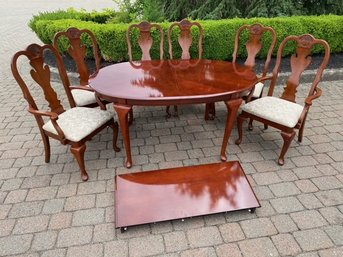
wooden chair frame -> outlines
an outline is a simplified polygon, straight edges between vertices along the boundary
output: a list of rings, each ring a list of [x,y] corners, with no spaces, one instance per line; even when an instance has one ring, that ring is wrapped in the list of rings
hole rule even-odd
[[[295,127],[291,128],[259,117],[243,111],[237,118],[237,122],[239,137],[236,141],[236,144],[241,144],[243,133],[243,123],[246,118],[250,118],[261,122],[268,126],[268,125],[281,130],[281,135],[284,142],[278,161],[279,165],[284,165],[284,157],[295,135],[295,129],[299,129],[298,142],[302,142],[304,128],[307,115],[312,104],[313,100],[321,96],[322,91],[318,86],[323,74],[323,72],[327,65],[330,57],[330,48],[327,42],[321,39],[317,39],[308,33],[300,36],[288,36],[280,44],[277,54],[276,64],[273,70],[272,76],[266,77],[262,77],[260,81],[272,80],[269,87],[268,96],[272,96],[274,92],[275,87],[279,73],[282,55],[285,46],[288,42],[293,41],[296,43],[296,54],[291,55],[291,73],[287,81],[282,94],[280,98],[291,102],[295,102],[297,89],[300,83],[300,78],[303,72],[311,63],[311,57],[310,55],[314,45],[320,45],[326,50],[321,64],[318,69],[309,91],[308,95],[305,99],[304,104],[304,108],[298,121]],[[247,98],[247,102],[251,101],[251,96]]]
[[[79,74],[80,86],[70,86],[66,91],[69,102],[72,108],[76,106],[74,99],[71,93],[71,90],[76,89],[80,89],[94,92],[88,85],[88,81],[91,76],[99,71],[100,67],[101,58],[98,45],[96,39],[94,35],[90,30],[86,29],[80,29],[72,27],[65,31],[57,32],[54,37],[53,42],[54,47],[58,50],[58,44],[62,37],[67,38],[70,44],[68,51],[69,54],[75,62],[77,70]],[[90,74],[89,70],[85,61],[86,57],[86,47],[82,40],[82,35],[87,35],[91,38],[93,54],[95,61],[95,70],[93,74]],[[86,105],[86,107],[96,107],[98,106],[97,102],[92,104]]]
[[[148,21],[142,21],[142,22],[138,24],[134,24],[130,25],[127,31],[126,36],[128,47],[128,53],[130,62],[134,61],[133,60],[132,53],[132,42],[131,38],[132,30],[135,28],[139,29],[140,33],[138,40],[138,43],[142,51],[142,56],[141,60],[143,61],[147,60],[151,60],[151,58],[150,51],[153,44],[153,39],[151,35],[152,28],[156,28],[160,33],[160,60],[163,60],[164,50],[163,51],[164,39],[164,34],[163,30],[161,26],[157,24],[146,22]]]
[[[168,46],[170,59],[172,60],[174,59],[173,55],[172,44],[172,35],[173,31],[177,26],[180,30],[180,34],[178,38],[178,42],[182,50],[181,60],[187,60],[191,59],[190,48],[193,42],[191,30],[193,26],[197,27],[199,31],[198,50],[198,59],[202,59],[203,47],[202,47],[204,31],[200,23],[196,22],[191,22],[187,19],[184,19],[179,22],[175,22],[169,27],[168,32]],[[171,117],[170,106],[167,106],[166,111],[167,117]],[[176,105],[174,107],[174,116],[178,116],[178,109]]]
[[[49,137],[50,137],[59,141],[64,145],[68,144],[71,145],[70,150],[75,157],[80,167],[82,181],[88,180],[88,175],[85,169],[84,158],[84,153],[86,149],[86,145],[85,143],[102,130],[108,126],[113,129],[113,147],[116,152],[120,150],[116,145],[118,134],[118,124],[112,119],[108,121],[80,141],[74,142],[66,139],[64,134],[57,122],[59,115],[65,111],[56,93],[51,85],[50,77],[51,75],[49,66],[44,63],[44,53],[46,50],[50,50],[56,58],[58,70],[64,87],[69,87],[69,81],[61,57],[55,48],[50,45],[45,45],[41,46],[37,44],[31,44],[23,51],[19,51],[13,56],[11,64],[11,69],[14,77],[22,90],[23,94],[29,105],[29,112],[34,115],[41,134],[45,150],[45,161],[47,164],[50,160],[50,146]],[[34,81],[40,86],[43,91],[45,99],[49,104],[50,111],[43,111],[39,110],[35,101],[29,90],[28,86],[24,81],[18,70],[17,63],[19,57],[23,56],[27,57],[32,68],[30,73]],[[44,123],[43,116],[49,117],[54,127],[58,134],[57,135],[44,130],[43,127]],[[98,100],[101,109],[105,110],[107,108]]]

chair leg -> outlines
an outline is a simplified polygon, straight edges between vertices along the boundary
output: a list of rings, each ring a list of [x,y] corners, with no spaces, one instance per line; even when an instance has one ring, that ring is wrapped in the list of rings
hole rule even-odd
[[[132,125],[134,118],[133,113],[133,109],[131,109],[128,116],[128,124],[131,125]]]
[[[235,141],[235,144],[238,145],[242,142],[243,132],[243,123],[245,120],[245,118],[240,115],[237,118],[237,126],[239,138]]]
[[[49,137],[47,136],[43,133],[41,133],[42,139],[44,144],[45,152],[45,162],[48,163],[50,162],[50,152],[51,154],[50,148],[50,144]]]
[[[85,169],[84,156],[85,151],[86,149],[86,145],[84,144],[80,146],[71,146],[71,149],[70,149],[72,153],[75,157],[79,165],[81,174],[81,178],[83,181],[87,181],[88,179],[88,175]]]
[[[303,121],[300,128],[299,127],[298,142],[301,143],[303,138],[303,133],[305,125],[306,117],[303,119]]]
[[[169,118],[171,117],[170,108],[170,106],[167,106],[166,109],[166,117]]]
[[[207,120],[214,120],[215,118],[215,103],[207,103],[205,107],[205,115],[204,119]]]
[[[248,130],[252,131],[253,129],[253,120],[251,117],[249,120],[248,126]]]
[[[267,130],[268,129],[268,125],[266,124],[264,124],[264,129]]]
[[[291,143],[294,138],[295,134],[295,132],[293,131],[289,133],[282,131],[281,134],[282,137],[284,142],[283,147],[282,147],[278,162],[279,165],[284,165],[284,157]]]
[[[174,105],[174,117],[178,117],[178,106],[176,105]]]
[[[115,122],[114,123],[110,125],[113,131],[113,148],[115,152],[119,152],[120,150],[121,149],[117,146],[118,132],[118,124],[119,123]]]

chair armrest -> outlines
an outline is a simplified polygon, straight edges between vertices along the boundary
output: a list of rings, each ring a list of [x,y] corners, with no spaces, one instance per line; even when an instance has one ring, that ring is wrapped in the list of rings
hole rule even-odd
[[[270,80],[274,77],[272,76],[264,76],[266,77],[262,77],[257,80],[256,84],[260,82],[263,82],[267,80]]]
[[[262,83],[267,80],[270,80],[274,77],[270,76],[267,76],[259,78],[255,84],[255,85],[259,83],[262,82]],[[255,90],[255,86],[254,86],[250,93],[249,94],[246,99],[246,102],[250,102],[253,96],[254,90]]]
[[[59,126],[56,121],[58,120],[58,114],[53,112],[49,112],[41,111],[36,110],[31,107],[30,106],[28,110],[31,114],[41,116],[46,116],[50,117],[50,119],[52,123],[58,134],[59,138],[61,141],[65,140],[65,136],[62,130]]]
[[[312,105],[312,101],[317,98],[318,98],[322,95],[322,91],[321,89],[317,87],[315,90],[313,95],[309,96],[305,99],[305,106],[310,106]]]
[[[95,91],[91,88],[86,86],[70,86],[70,89],[76,89],[88,91],[93,92]]]

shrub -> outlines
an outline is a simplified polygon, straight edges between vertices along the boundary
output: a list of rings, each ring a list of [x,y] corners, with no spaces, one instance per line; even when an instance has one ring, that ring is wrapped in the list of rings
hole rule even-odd
[[[204,29],[203,54],[203,58],[226,60],[231,59],[233,53],[235,34],[238,28],[245,24],[261,23],[272,27],[276,30],[278,39],[277,45],[274,54],[281,41],[288,35],[299,35],[309,33],[316,37],[327,40],[331,47],[331,52],[336,53],[343,52],[343,16],[329,15],[321,16],[300,16],[273,18],[259,18],[243,19],[239,18],[213,21],[199,21]],[[103,58],[108,61],[120,62],[128,60],[126,37],[126,30],[130,24],[120,24],[112,23],[102,24],[91,21],[86,21],[86,15],[82,14],[82,18],[77,14],[73,13],[69,16],[63,12],[62,19],[58,19],[58,13],[45,13],[34,17],[30,23],[30,26],[44,43],[51,43],[54,35],[57,31],[63,31],[71,27],[76,27],[80,29],[87,28],[94,32],[100,47]],[[153,58],[159,58],[158,47],[154,46],[151,52]],[[165,22],[160,24],[166,33],[170,23]],[[168,44],[165,36],[165,58],[168,58]],[[285,55],[289,55],[293,51],[291,45],[285,49]],[[261,50],[261,58],[266,55],[268,45]],[[136,43],[133,47],[133,52],[140,52],[139,48]],[[179,48],[174,51],[176,56],[180,56],[181,49]],[[272,39],[267,35],[263,40],[267,43]],[[244,48],[240,49],[240,56],[245,56]],[[315,52],[320,54],[323,50],[316,47]],[[99,14],[89,17],[104,17]],[[196,51],[196,46],[190,51]],[[132,36],[137,38],[137,34]],[[154,41],[159,41],[156,37]],[[153,33],[154,38],[157,34]],[[89,20],[96,20],[94,18]]]

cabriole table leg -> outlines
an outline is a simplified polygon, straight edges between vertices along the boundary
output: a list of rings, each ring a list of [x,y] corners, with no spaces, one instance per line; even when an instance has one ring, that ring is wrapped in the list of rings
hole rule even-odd
[[[238,109],[242,102],[242,101],[241,97],[240,99],[236,99],[228,101],[225,101],[225,102],[227,109],[227,118],[225,130],[223,140],[221,151],[221,160],[223,161],[227,161],[226,150],[229,138],[231,134],[232,129],[236,118]]]
[[[129,132],[129,128],[128,115],[131,110],[132,110],[132,106],[119,104],[113,104],[114,108],[117,113],[118,118],[121,130],[124,143],[126,152],[127,159],[125,164],[127,168],[131,168],[132,166],[132,161],[131,150]]]

